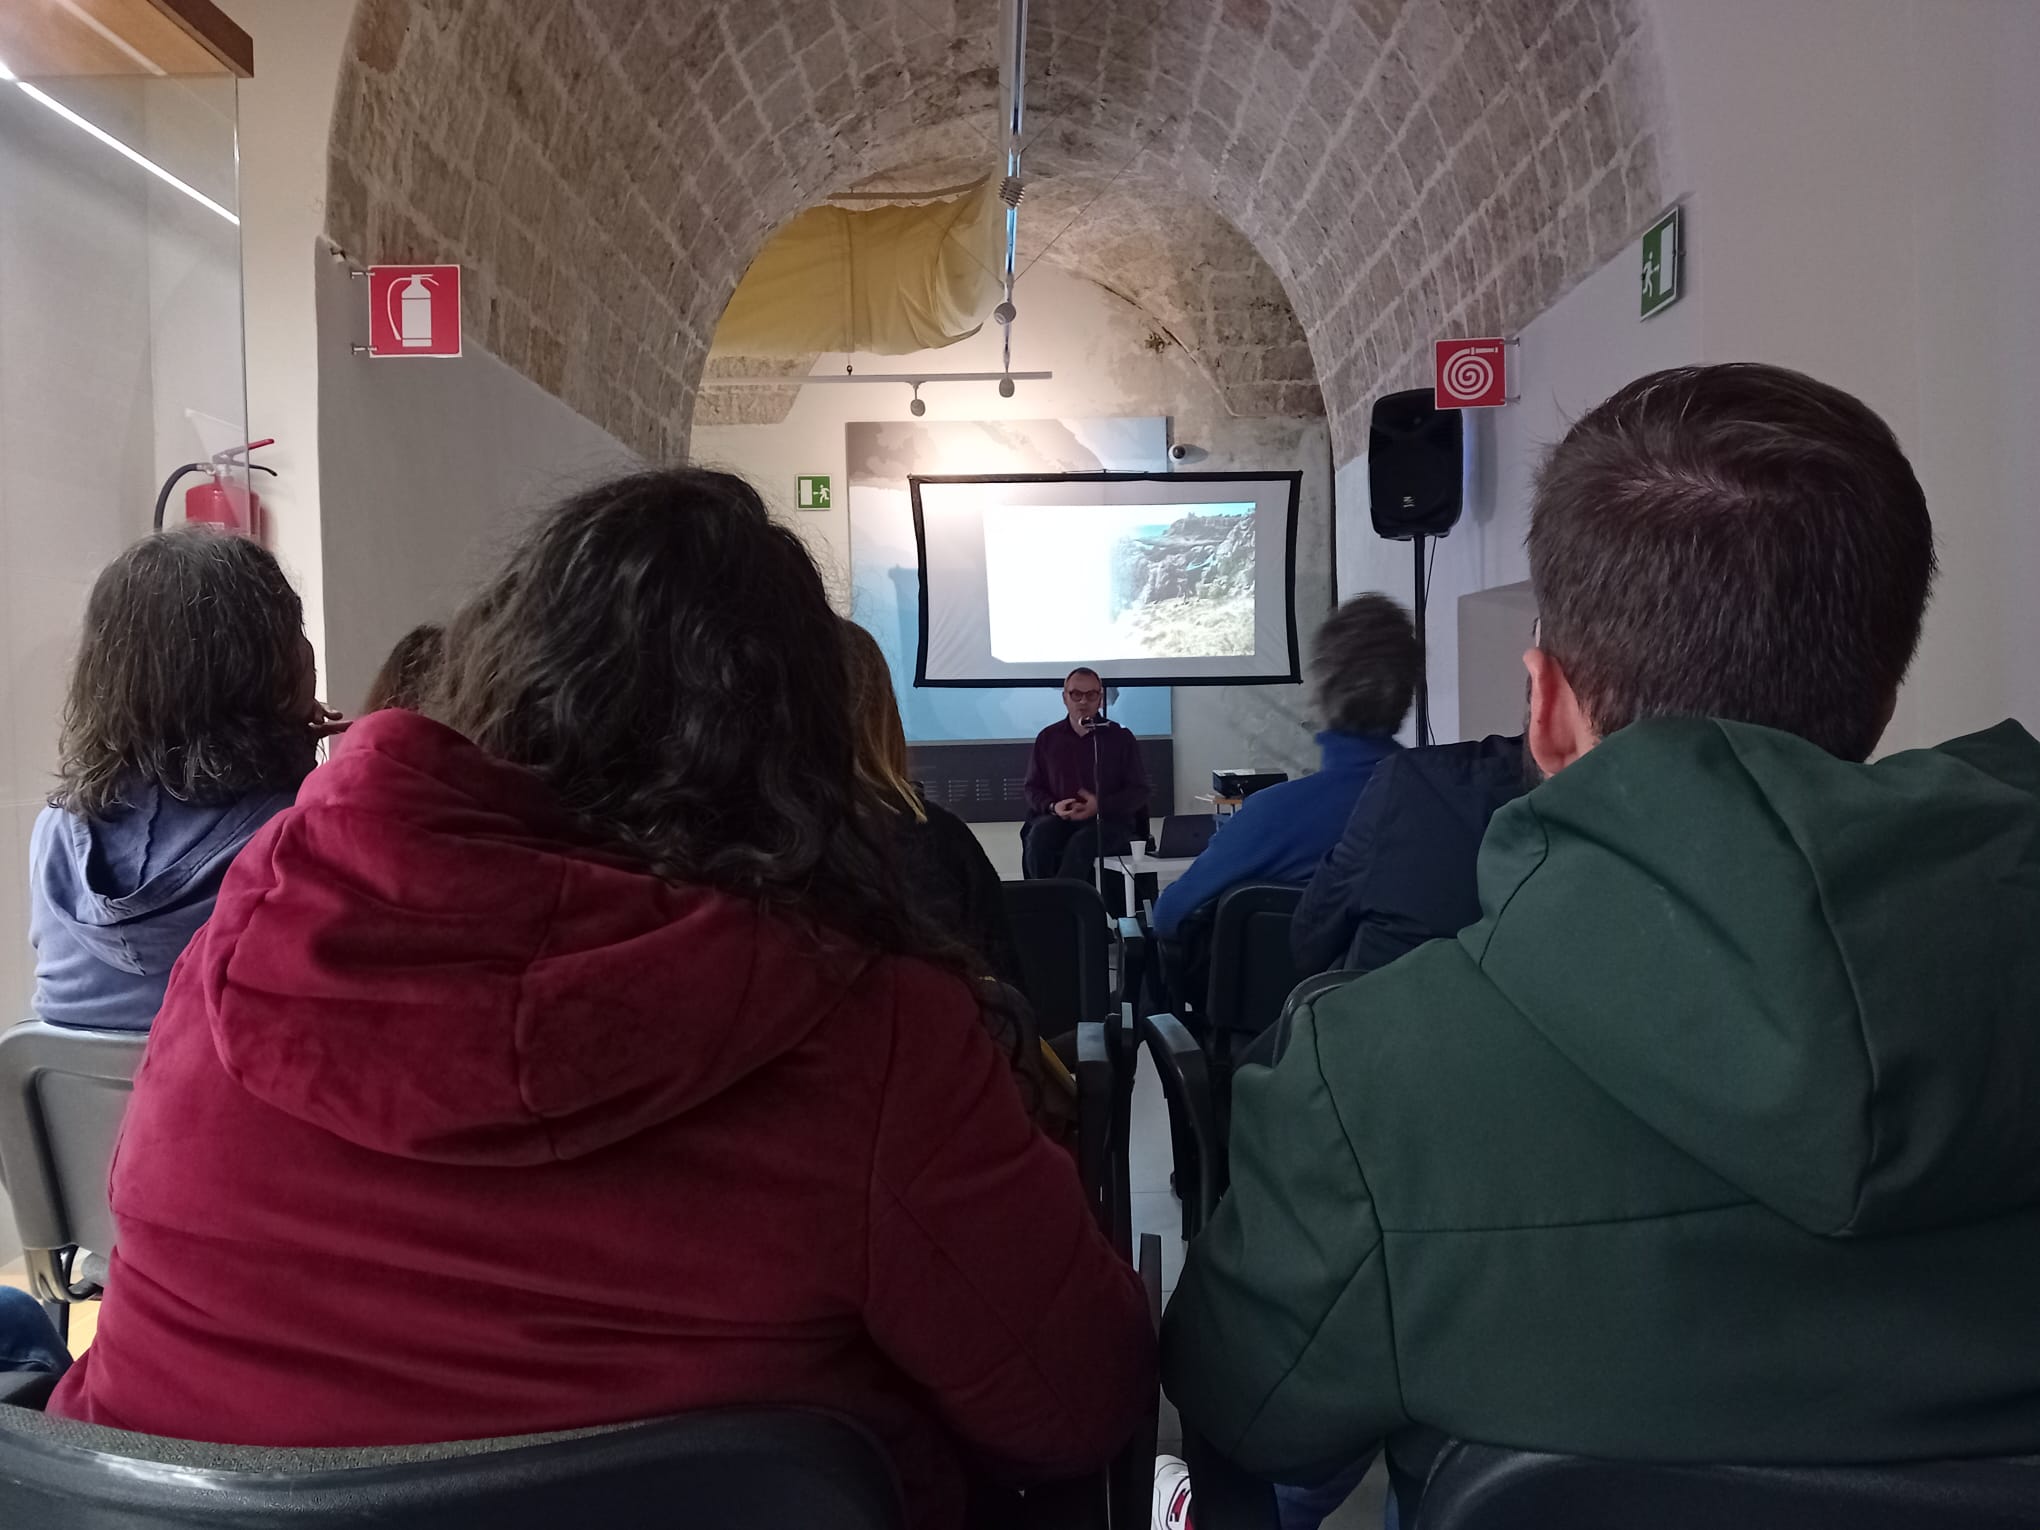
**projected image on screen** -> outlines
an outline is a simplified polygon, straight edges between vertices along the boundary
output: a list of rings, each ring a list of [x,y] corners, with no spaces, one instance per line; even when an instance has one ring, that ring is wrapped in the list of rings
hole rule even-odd
[[[1076,664],[1102,666],[1110,683],[1167,685],[1294,681],[1297,672],[1294,607],[1296,517],[1301,474],[1247,472],[909,476],[922,577],[917,686],[1001,686],[1058,681]]]
[[[1075,649],[1104,660],[1250,656],[1255,647],[1255,505],[1240,502],[1178,507],[1135,505],[988,506],[983,513],[992,654],[1004,663],[1050,662]]]

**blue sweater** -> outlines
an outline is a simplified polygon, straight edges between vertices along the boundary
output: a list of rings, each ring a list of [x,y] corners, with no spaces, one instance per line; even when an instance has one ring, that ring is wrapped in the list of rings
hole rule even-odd
[[[53,806],[42,810],[31,835],[29,936],[36,953],[35,1013],[49,1023],[94,1029],[147,1030],[162,1002],[171,969],[194,933],[209,917],[225,871],[247,840],[294,799],[294,791],[257,791],[227,805],[188,804],[151,785],[132,792],[133,803],[102,819],[87,818]]]
[[[1154,907],[1154,926],[1159,935],[1173,936],[1185,920],[1235,886],[1253,882],[1305,884],[1325,854],[1339,841],[1358,797],[1378,763],[1401,748],[1392,735],[1327,732],[1317,734],[1322,768],[1316,773],[1266,788],[1250,797],[1231,818],[1222,823],[1208,846],[1179,880],[1164,890]]]

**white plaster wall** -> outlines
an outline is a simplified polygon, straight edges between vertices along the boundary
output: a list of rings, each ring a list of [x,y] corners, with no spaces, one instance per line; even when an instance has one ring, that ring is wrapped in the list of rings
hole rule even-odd
[[[1580,414],[1639,374],[1698,360],[1704,262],[1690,258],[1685,266],[1686,297],[1646,322],[1638,317],[1641,251],[1634,243],[1523,329],[1513,362],[1521,398],[1503,409],[1468,413],[1475,467],[1460,526],[1433,546],[1428,638],[1433,738],[1444,743],[1466,736],[1460,726],[1457,601],[1465,594],[1528,579],[1526,538],[1532,477],[1544,454]],[[1375,537],[1369,520],[1367,462],[1363,456],[1342,467],[1337,478],[1341,596],[1379,588],[1407,603],[1412,599],[1414,565],[1411,545]]]
[[[1522,579],[1529,475],[1567,420],[1636,375],[1662,365],[1756,359],[1800,368],[1859,395],[1889,421],[1913,460],[1934,514],[1943,570],[1917,661],[1883,748],[1926,744],[2013,715],[2040,726],[2040,605],[2026,595],[2040,568],[2040,285],[2023,277],[2040,245],[2040,127],[2030,88],[2040,71],[2040,7],[2027,0],[1652,0],[1670,117],[1667,183],[1687,207],[1686,299],[1650,322],[1635,318],[1637,255],[1633,246],[1523,330],[1521,402],[1480,423],[1484,483],[1469,496],[1469,520],[1441,545],[1435,567],[1432,681],[1437,736],[1454,737],[1457,634],[1446,605],[1462,593]],[[1367,528],[1365,459],[1353,460],[1337,475],[1342,591],[1378,586],[1407,599],[1411,583],[1407,546],[1380,544]]]
[[[325,601],[319,510],[320,466],[317,327],[314,291],[315,248],[325,219],[326,162],[336,85],[355,0],[228,0],[225,7],[255,42],[256,73],[240,86],[241,164],[249,435],[277,439],[257,456],[280,475],[257,483],[269,513],[272,546],[304,599],[307,632],[326,676]]]
[[[349,277],[347,263],[325,253],[316,262],[321,561],[326,592],[326,682],[332,703],[353,712],[390,647],[413,624],[445,618],[534,512],[595,479],[640,465],[638,459],[611,436],[472,343],[458,359],[375,360],[351,353],[352,345],[366,342],[366,284]]]
[[[2040,415],[2040,288],[2026,276],[2040,242],[2040,119],[2031,88],[2040,66],[2040,7],[2027,0],[1655,0],[1666,75],[1679,127],[1680,177],[1696,203],[1691,252],[1705,268],[1701,337],[1705,360],[1758,359],[1799,367],[1860,395],[1890,422],[1913,460],[1934,514],[1943,572],[1918,659],[1884,748],[1924,744],[2013,715],[2040,724],[2040,617],[2026,591],[2039,572],[2040,456],[2032,422]]]
[[[1303,470],[1298,543],[1298,629],[1305,651],[1331,600],[1329,432],[1323,419],[1240,419],[1229,415],[1206,376],[1176,347],[1148,348],[1153,328],[1137,308],[1094,284],[1043,264],[1027,272],[1018,287],[1013,368],[1055,372],[1053,381],[1018,384],[1013,399],[1001,399],[993,383],[933,384],[922,391],[930,421],[1145,416],[1169,416],[1172,439],[1198,449],[1187,470]],[[696,425],[691,439],[695,460],[743,474],[757,484],[770,506],[802,531],[840,596],[847,590],[849,535],[844,426],[850,422],[908,417],[908,388],[875,384],[806,386],[785,421],[774,425]],[[1188,811],[1196,794],[1208,794],[1211,769],[1252,762],[1299,773],[1317,766],[1303,686],[1177,688],[1173,700],[1177,806]],[[859,372],[996,371],[1000,366],[1000,335],[991,327],[948,349],[909,357],[823,356],[814,374],[841,373],[847,363]],[[795,509],[795,478],[813,473],[830,475],[837,504],[825,513]]]

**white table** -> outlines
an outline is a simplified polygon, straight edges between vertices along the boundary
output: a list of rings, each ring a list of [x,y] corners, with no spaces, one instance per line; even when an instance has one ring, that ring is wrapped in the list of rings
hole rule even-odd
[[[1157,894],[1183,875],[1194,862],[1195,857],[1158,857],[1147,854],[1143,848],[1137,846],[1129,854],[1106,857],[1107,874],[1118,873],[1124,880],[1126,891],[1125,906],[1130,912],[1138,909],[1135,899],[1135,877],[1141,874],[1152,873],[1157,877]]]

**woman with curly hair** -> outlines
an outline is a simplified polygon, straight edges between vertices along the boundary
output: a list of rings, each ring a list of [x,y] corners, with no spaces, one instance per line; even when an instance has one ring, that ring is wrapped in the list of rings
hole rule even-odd
[[[53,1411],[132,1430],[231,1443],[331,1446],[437,1441],[575,1428],[743,1403],[813,1405],[861,1419],[890,1450],[917,1530],[963,1525],[970,1472],[1063,1477],[1103,1466],[1154,1400],[1153,1340],[1141,1284],[1099,1231],[1069,1159],[1034,1129],[984,1022],[972,966],[904,902],[857,785],[842,642],[813,560],[741,479],[674,469],[593,487],[549,514],[451,625],[427,711],[373,714],[229,872],[215,916],[178,970],[129,1109],[112,1191],[119,1234],[97,1341],[59,1387]]]
[[[439,623],[423,623],[406,632],[392,649],[372,681],[360,711],[363,716],[391,707],[420,711],[431,688],[443,653],[445,632]]]
[[[32,830],[30,938],[36,953],[35,1013],[50,1023],[100,1029],[146,1030],[158,1012],[173,964],[210,913],[226,869],[247,841],[292,799],[315,762],[316,739],[329,724],[314,698],[313,664],[298,597],[272,555],[250,539],[196,528],[151,535],[127,549],[101,573],[90,595],[64,713],[58,784]]]

